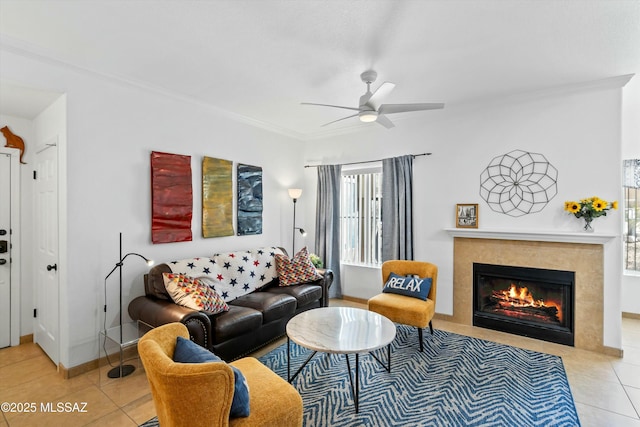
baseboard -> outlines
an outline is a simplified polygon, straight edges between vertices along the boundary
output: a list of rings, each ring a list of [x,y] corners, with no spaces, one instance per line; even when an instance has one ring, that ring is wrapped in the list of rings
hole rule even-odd
[[[99,364],[97,359],[93,360],[71,368],[67,368],[61,363],[59,363],[58,369],[61,375],[65,379],[69,379],[89,372],[98,368]]]
[[[363,305],[367,305],[368,301],[367,299],[358,298],[349,296],[343,295],[340,299],[351,302],[363,304]],[[454,317],[455,316],[436,313],[435,312],[434,319],[441,320],[449,321],[455,323]]]
[[[622,317],[624,318],[628,318],[633,319],[640,320],[640,313],[636,313],[622,312]]]
[[[367,305],[368,301],[367,299],[357,298],[343,295],[341,299],[347,301],[358,303],[362,304]]]
[[[601,353],[610,356],[621,358],[623,358],[624,350],[606,346],[603,346],[602,349]]]
[[[106,357],[102,357],[99,359],[94,359],[85,363],[70,368],[66,368],[62,363],[59,363],[58,369],[61,375],[65,379],[69,379],[78,376],[107,365],[108,361]],[[137,347],[132,347],[124,350],[123,355],[123,359],[126,361],[138,357]],[[116,352],[109,355],[109,359],[112,364],[119,362],[119,352]]]
[[[58,366],[58,371],[64,379],[69,379],[83,374],[98,368],[100,366],[105,366],[107,363],[107,359],[103,356],[100,360],[96,359],[87,362],[67,369],[61,362]],[[123,353],[125,360],[138,357],[136,348],[127,348]],[[34,342],[33,337],[33,333],[20,337],[20,345],[32,343]],[[119,353],[110,354],[111,359],[115,358],[119,360]]]
[[[453,315],[449,315],[437,313],[434,314],[434,319],[448,321],[454,323],[458,323],[454,320],[454,316]]]

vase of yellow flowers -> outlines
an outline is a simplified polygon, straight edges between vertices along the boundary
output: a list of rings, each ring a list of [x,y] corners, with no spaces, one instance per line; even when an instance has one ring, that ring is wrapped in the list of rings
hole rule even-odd
[[[594,230],[592,224],[593,220],[601,216],[606,216],[608,210],[614,209],[618,209],[618,202],[616,201],[610,203],[598,197],[590,197],[592,198],[583,199],[578,202],[570,201],[565,202],[564,210],[578,218],[583,218],[585,222],[583,229],[587,232],[593,232]]]

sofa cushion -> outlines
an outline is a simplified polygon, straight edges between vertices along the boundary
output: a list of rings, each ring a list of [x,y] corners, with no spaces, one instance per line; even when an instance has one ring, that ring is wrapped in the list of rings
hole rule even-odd
[[[307,247],[303,247],[291,260],[286,255],[280,254],[275,256],[277,270],[279,281],[279,286],[289,286],[297,284],[306,283],[321,279],[322,277],[317,271],[310,259]]]
[[[218,362],[227,363],[211,352],[188,339],[178,336],[174,350],[173,361],[180,363],[199,363]],[[230,365],[234,373],[234,391],[230,413],[230,417],[248,417],[250,413],[250,401],[248,384],[245,377],[239,369]]]
[[[208,286],[198,280],[182,274],[164,273],[163,275],[166,289],[175,303],[195,310],[206,311],[213,314],[229,310],[228,306],[216,292]]]
[[[212,335],[213,343],[216,344],[243,334],[259,329],[263,323],[262,312],[248,307],[237,306],[232,303],[229,306],[229,311],[224,313],[209,316],[213,328]]]
[[[268,323],[272,321],[292,316],[295,312],[297,306],[297,302],[295,298],[289,295],[258,291],[239,298],[234,301],[232,305],[247,307],[260,311],[262,313],[263,323]]]
[[[322,287],[317,285],[305,284],[282,287],[272,287],[264,292],[292,295],[297,301],[297,308],[303,307],[311,303],[318,301],[322,298]]]

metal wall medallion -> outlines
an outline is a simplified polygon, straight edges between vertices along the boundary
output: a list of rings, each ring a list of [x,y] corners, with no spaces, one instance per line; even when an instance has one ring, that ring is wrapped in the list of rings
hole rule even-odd
[[[542,154],[525,152],[521,150],[515,150],[506,154],[493,158],[489,164],[480,176],[480,194],[493,211],[517,217],[532,213],[540,212],[557,194],[557,170]]]

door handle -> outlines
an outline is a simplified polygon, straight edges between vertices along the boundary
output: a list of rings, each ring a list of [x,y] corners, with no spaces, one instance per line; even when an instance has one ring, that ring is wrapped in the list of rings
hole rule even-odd
[[[7,263],[7,260],[5,259],[0,259],[0,265],[3,265]]]
[[[57,264],[53,264],[55,265],[47,265],[47,271],[56,270],[57,272]]]

